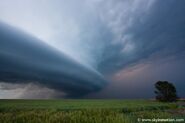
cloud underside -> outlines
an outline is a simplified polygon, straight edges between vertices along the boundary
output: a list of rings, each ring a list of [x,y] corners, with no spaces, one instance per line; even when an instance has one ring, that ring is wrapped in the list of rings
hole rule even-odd
[[[3,23],[0,24],[0,81],[18,84],[26,84],[31,83],[39,88],[44,87],[44,92],[52,93],[51,90],[56,91],[53,95],[57,95],[56,93],[61,92],[63,97],[63,93],[72,97],[79,97],[90,93],[95,93],[103,88],[102,92],[89,96],[92,97],[112,97],[140,97],[151,97],[153,92],[145,94],[143,90],[150,91],[153,87],[153,82],[161,79],[165,80],[169,80],[177,84],[177,88],[180,88],[180,95],[184,95],[182,84],[185,80],[184,74],[185,70],[183,63],[185,55],[185,18],[184,14],[185,8],[185,1],[167,0],[169,1],[153,0],[117,0],[99,0],[95,1],[81,0],[81,2],[65,2],[60,0],[53,2],[41,2],[30,1],[24,5],[28,8],[24,11],[19,11],[24,8],[19,5],[14,7],[17,3],[12,6],[10,1],[0,5],[1,14],[0,19],[25,31],[33,35],[33,37]],[[136,96],[129,88],[130,83],[133,90],[140,92]],[[109,80],[111,83],[105,82],[104,78]],[[41,20],[45,17],[45,23]],[[35,38],[39,36],[40,40]]]
[[[64,98],[68,97],[67,93],[60,91],[62,90],[58,91],[57,90],[46,87],[45,86],[33,83],[26,83],[22,84],[18,83],[14,84],[5,82],[1,82],[0,85],[0,91],[1,89],[0,97],[3,99],[43,99],[60,98]]]
[[[5,24],[1,23],[0,26],[0,39],[1,37],[0,46],[0,82],[7,82],[15,84],[20,84],[20,83],[24,84],[26,83],[39,84],[49,88],[54,89],[58,91],[65,92],[69,96],[81,96],[85,94],[93,91],[97,91],[102,88],[105,83],[105,81],[101,75],[97,72],[92,70],[89,68],[85,67],[71,58],[51,47],[43,42],[16,29]]]

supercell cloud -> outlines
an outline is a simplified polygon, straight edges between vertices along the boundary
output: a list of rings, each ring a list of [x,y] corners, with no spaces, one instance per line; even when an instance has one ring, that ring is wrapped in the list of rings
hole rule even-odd
[[[105,80],[103,78],[99,73],[92,70],[84,66],[65,55],[41,41],[22,32],[15,28],[9,26],[5,24],[1,23],[0,26],[0,40],[1,38],[0,47],[1,51],[0,52],[0,82],[8,82],[16,84],[17,83],[27,83],[31,82],[37,84],[37,83],[50,88],[57,89],[55,90],[66,92],[70,96],[82,96],[82,95],[90,92],[99,90],[105,84]]]
[[[86,95],[86,97],[91,98],[153,98],[153,84],[159,80],[165,80],[173,82],[176,86],[180,96],[185,97],[184,87],[185,75],[185,18],[184,14],[185,8],[185,1],[169,0],[167,1],[155,0],[81,0],[77,1],[73,0],[66,1],[62,0],[51,1],[31,0],[26,1],[22,0],[13,1],[9,0],[0,0],[0,36],[0,80],[3,83],[0,91],[4,92],[7,88],[15,87],[11,91],[21,88],[24,93],[34,88],[43,90],[38,97],[39,98],[46,93],[51,93],[49,97],[60,97],[64,93],[70,97],[77,97]],[[30,87],[29,83],[35,84]],[[35,96],[28,95],[32,98]],[[135,90],[136,93],[130,90]]]

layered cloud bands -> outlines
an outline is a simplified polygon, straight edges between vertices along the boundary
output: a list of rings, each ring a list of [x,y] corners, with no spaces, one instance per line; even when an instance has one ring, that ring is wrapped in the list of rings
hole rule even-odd
[[[60,91],[67,93],[68,96],[81,96],[85,94],[90,92],[99,90],[105,84],[105,80],[103,78],[99,73],[87,68],[55,49],[51,47],[45,43],[14,28],[4,24],[0,22],[0,40],[1,38],[0,45],[0,82],[8,82],[16,84],[17,83],[33,83],[38,84]]]
[[[57,0],[53,1],[29,0],[18,0],[14,1],[10,0],[0,0],[0,20],[17,28],[14,28],[1,23],[0,28],[0,81],[19,84],[24,83],[36,83],[38,88],[45,87],[48,89],[42,88],[44,92],[49,89],[53,89],[57,93],[59,91],[72,96],[83,96],[84,94],[91,93],[89,97],[108,97],[112,98],[116,97],[135,98],[153,97],[153,84],[159,80],[165,80],[173,82],[177,87],[179,95],[185,95],[183,82],[185,81],[184,73],[185,73],[185,41],[185,18],[184,14],[185,8],[185,1],[175,0],[161,1],[163,0],[77,0]],[[104,88],[101,92],[91,96],[92,92],[96,92]],[[107,79],[110,82],[105,82],[103,78]],[[20,84],[20,88],[27,88],[27,86],[22,87]],[[20,28],[23,32],[17,31]],[[30,33],[28,35],[22,32]],[[7,84],[8,87],[13,85]],[[136,94],[131,90],[135,90]]]

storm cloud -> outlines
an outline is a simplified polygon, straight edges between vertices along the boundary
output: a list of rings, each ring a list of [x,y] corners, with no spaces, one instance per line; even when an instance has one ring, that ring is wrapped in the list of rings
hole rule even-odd
[[[45,43],[25,33],[24,33],[17,29],[2,23],[0,23],[0,40],[1,38],[0,45],[0,81],[4,82],[19,83],[27,83],[31,82],[36,84],[38,83],[43,85],[47,87],[56,89],[56,90],[65,92],[71,96],[76,96],[85,94],[90,92],[99,90],[105,84],[105,80],[103,78],[99,73],[94,71],[89,68],[85,67],[71,58],[67,56],[59,51],[51,47]]]
[[[0,48],[0,64],[1,72],[0,77],[2,82],[21,83],[32,83],[46,87],[58,91],[64,92],[74,97],[86,95],[90,98],[136,98],[153,97],[153,83],[159,80],[165,80],[173,82],[177,87],[180,97],[185,95],[183,86],[185,69],[184,65],[185,61],[185,18],[184,14],[185,8],[185,2],[174,0],[163,1],[159,0],[105,0],[82,0],[78,1],[72,0],[67,1],[63,0],[50,1],[32,0],[28,1],[18,0],[17,1],[1,0],[0,9],[0,18],[4,23],[0,24],[1,37]],[[15,27],[7,26],[5,23],[6,23]],[[134,89],[137,94],[130,91]],[[20,29],[23,31],[18,31]]]
[[[185,48],[185,19],[184,12],[185,8],[184,6],[185,2],[181,1],[170,0],[167,2],[158,0],[150,1],[143,0],[141,1],[129,1],[120,1],[119,2],[109,1],[101,11],[104,19],[108,24],[110,28],[114,34],[114,40],[111,42],[114,42],[108,49],[104,51],[105,56],[102,61],[99,65],[99,70],[106,72],[111,72],[116,71],[125,67],[128,67],[128,65],[135,64],[141,60],[149,58],[152,55],[157,54],[163,58],[170,56],[175,56],[180,54],[184,54]],[[107,15],[103,14],[107,11]]]

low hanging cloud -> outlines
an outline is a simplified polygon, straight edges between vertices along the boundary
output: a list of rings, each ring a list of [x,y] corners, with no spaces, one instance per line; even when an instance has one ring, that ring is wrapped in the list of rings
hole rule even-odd
[[[185,8],[185,2],[174,0],[163,1],[159,0],[107,0],[83,0],[77,1],[69,0],[43,1],[33,0],[29,1],[19,0],[16,1],[2,0],[0,6],[0,20],[21,29],[25,32],[27,32],[33,36],[29,36],[23,32],[10,31],[15,29],[4,24],[0,24],[1,30],[0,53],[1,73],[0,75],[1,81],[15,83],[38,83],[48,88],[63,92],[72,96],[78,96],[96,92],[104,88],[112,88],[104,91],[103,95],[109,95],[114,90],[118,91],[111,97],[131,97],[133,94],[127,90],[129,82],[133,81],[133,88],[139,91],[146,90],[152,90],[152,84],[148,80],[156,81],[155,77],[158,79],[171,80],[177,83],[177,81],[181,83],[185,80],[184,76],[177,76],[185,72],[183,64],[180,64],[181,70],[178,63],[183,63],[185,55],[185,18],[184,14]],[[165,69],[173,75],[173,79],[167,76],[163,77]],[[127,78],[130,68],[135,69],[132,75]],[[183,84],[177,84],[177,88],[180,88],[180,94],[183,95],[184,93],[180,87]],[[144,73],[148,73],[150,77],[147,80],[143,75]],[[140,95],[148,97],[153,94],[146,95],[139,92],[137,98]],[[119,90],[125,90],[125,95],[119,94]],[[104,78],[108,79],[111,83],[104,82]],[[139,77],[139,70],[143,74]],[[169,60],[173,57],[173,63]],[[148,87],[141,83],[147,83]],[[123,76],[118,79],[117,75]],[[153,72],[154,68],[159,69]],[[51,48],[50,45],[58,49]],[[169,66],[167,67],[157,67],[159,66]],[[177,75],[178,68],[180,73]],[[149,62],[151,66],[147,67]],[[17,40],[13,41],[12,37]],[[170,65],[165,65],[169,62]],[[143,71],[142,67],[146,68]],[[139,65],[145,63],[146,65]]]
[[[18,99],[16,98],[21,99],[42,99],[40,98],[44,99],[57,98],[66,98],[67,94],[63,92],[55,90],[55,89],[48,88],[43,86],[44,85],[40,85],[37,83],[38,84],[28,83],[22,84],[18,83],[14,84],[11,83],[1,82],[0,85],[1,94],[0,92],[0,98],[7,99]]]
[[[0,23],[0,54],[0,81],[12,83],[16,84],[23,83],[21,84],[29,83],[33,83],[42,85],[49,88],[54,89],[58,91],[64,92],[68,94],[68,96],[81,96],[85,94],[93,91],[97,91],[103,87],[106,83],[103,77],[99,73],[92,69],[85,67],[71,58],[62,53],[43,42],[25,33],[24,33],[17,29],[7,25],[3,23]]]

